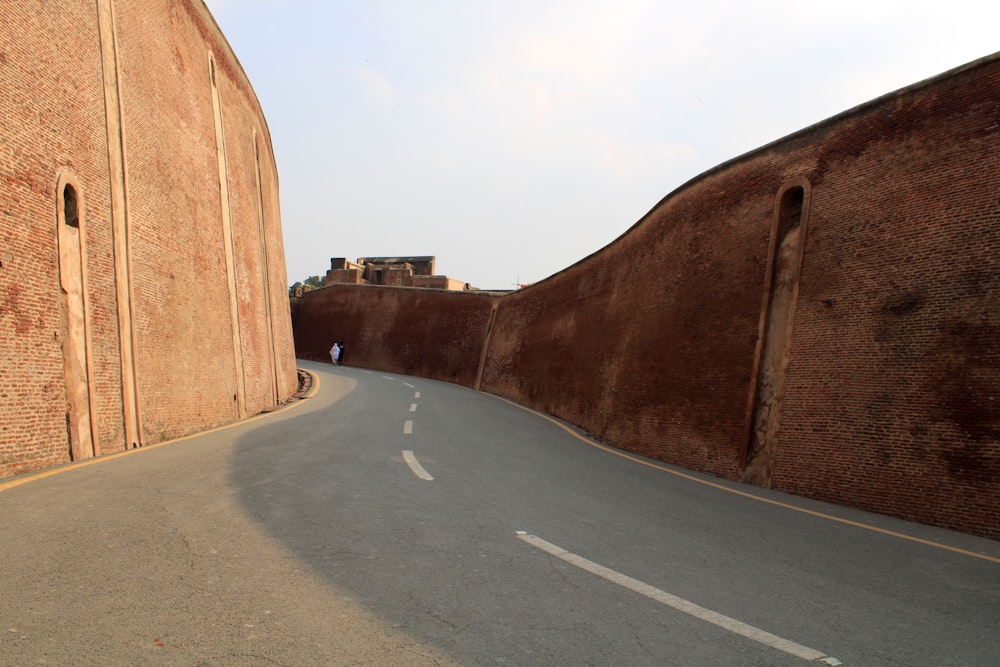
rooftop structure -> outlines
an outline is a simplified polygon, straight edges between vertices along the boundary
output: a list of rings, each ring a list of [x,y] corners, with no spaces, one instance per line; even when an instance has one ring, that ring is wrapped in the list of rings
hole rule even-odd
[[[331,258],[331,267],[324,277],[324,286],[335,284],[363,284],[402,287],[426,288],[459,291],[474,289],[467,283],[441,275],[435,275],[435,256],[405,256],[403,257],[360,257],[355,263],[343,258]]]

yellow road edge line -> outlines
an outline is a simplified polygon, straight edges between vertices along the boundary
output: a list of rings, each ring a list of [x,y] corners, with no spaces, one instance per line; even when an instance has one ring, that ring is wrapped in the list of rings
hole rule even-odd
[[[593,447],[636,463],[691,481],[736,495],[831,521],[944,550],[1000,564],[1000,557],[991,556],[890,530],[826,514],[780,501],[762,497],[754,494],[736,489],[672,469],[654,462],[641,459],[622,450],[601,444],[578,433],[556,419],[552,417],[505,398],[490,394],[498,399],[542,418],[557,426],[579,440]]]
[[[305,369],[296,369],[301,370],[312,378],[312,386],[306,393],[299,402],[303,400],[311,398],[319,391],[320,385],[320,377],[315,373]]]
[[[177,438],[97,457],[90,458],[80,461],[62,465],[35,473],[28,473],[0,483],[0,493],[25,484],[68,472],[92,465],[109,461],[128,455],[169,445],[217,432],[244,425],[251,422],[292,410],[314,396],[318,392],[320,384],[319,377],[311,371],[303,370],[311,376],[313,381],[312,386],[301,399],[293,403],[286,404],[268,412],[263,412],[243,420],[234,422]]]

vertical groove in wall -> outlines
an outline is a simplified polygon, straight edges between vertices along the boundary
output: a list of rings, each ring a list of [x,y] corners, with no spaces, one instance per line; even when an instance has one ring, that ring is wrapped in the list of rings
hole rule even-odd
[[[93,382],[96,377],[94,366],[94,349],[92,341],[92,326],[89,300],[90,296],[88,266],[87,262],[88,252],[85,229],[86,229],[84,194],[75,176],[70,179],[77,193],[80,231],[81,271],[81,280],[84,334],[84,344],[86,356],[86,365],[91,444],[93,457],[102,455],[98,427],[98,411],[96,402],[93,395],[95,387]]]
[[[254,129],[253,136],[254,162],[255,166],[259,229],[262,269],[263,291],[266,323],[268,338],[268,356],[271,385],[271,406],[277,405],[278,399],[278,381],[276,363],[275,341],[273,328],[269,270],[263,200],[262,183],[259,156],[259,134]]]
[[[128,232],[128,218],[123,117],[120,89],[120,78],[112,0],[97,0],[106,120],[114,264],[122,383],[122,405],[127,448],[141,445],[141,418],[137,387],[137,369],[135,355],[135,338],[131,276],[131,263]]]
[[[489,347],[499,305],[499,300],[495,300],[492,305],[484,338],[481,352],[476,376],[473,389],[480,391],[481,383],[488,354]]]
[[[220,189],[220,198],[224,245],[224,252],[229,290],[230,311],[232,327],[232,343],[237,391],[236,398],[238,416],[241,420],[247,416],[245,381],[238,305],[237,282],[235,271],[235,252],[232,229],[226,151],[220,92],[217,83],[217,73],[214,57],[210,55],[209,60]]]

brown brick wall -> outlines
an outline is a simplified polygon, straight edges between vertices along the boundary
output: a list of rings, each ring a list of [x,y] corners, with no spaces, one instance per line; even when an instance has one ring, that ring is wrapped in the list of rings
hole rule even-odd
[[[817,148],[811,225],[802,277],[774,487],[926,522],[950,525],[996,537],[1000,535],[1000,187],[1000,63],[994,60],[885,102],[848,123]]]
[[[330,361],[329,351],[335,340],[345,343],[345,365],[420,376],[472,386],[477,373],[492,306],[497,298],[487,293],[453,292],[438,290],[357,285],[333,285],[307,292],[302,297],[294,298],[292,319],[297,357],[305,359]]]
[[[729,477],[737,474],[744,412],[759,312],[771,197],[754,193],[760,182],[780,183],[776,175],[737,171],[708,177],[699,185],[664,201],[644,220],[601,253],[547,280],[506,297],[499,307],[482,388],[534,406],[581,426],[595,437],[637,453]]]
[[[810,190],[807,228],[771,486],[795,493],[996,538],[1000,537],[1000,187],[1000,56],[994,56],[859,107],[717,167],[677,189],[614,243],[553,277],[499,299],[480,388],[554,414],[623,449],[735,480],[745,468],[768,254],[777,197],[788,183],[806,182]],[[441,378],[420,362],[420,350],[433,338],[436,368],[469,368],[483,339],[489,307],[455,309],[468,295],[398,289],[358,288],[312,292],[298,302],[294,326],[300,354],[325,359],[317,330],[349,327],[369,351],[352,359],[348,334],[348,363]],[[445,378],[473,387],[475,374],[452,372]]]
[[[147,444],[235,419],[235,370],[220,216],[219,182],[208,58],[215,54],[225,121],[237,282],[248,413],[269,407],[274,383],[280,400],[292,395],[296,387],[275,172],[267,127],[246,77],[201,1],[152,0],[140,3],[114,2],[123,114],[138,388],[143,441]],[[0,23],[15,28],[0,47],[0,192],[3,200],[0,274],[0,477],[68,461],[62,341],[65,331],[58,280],[55,185],[59,171],[68,170],[80,183],[86,239],[87,295],[92,363],[91,396],[96,406],[98,445],[104,454],[125,448],[122,390],[105,102],[97,2],[81,0],[56,3],[33,1],[1,4]],[[268,267],[263,265],[253,131],[259,138]],[[263,297],[265,273],[273,301],[269,335]]]

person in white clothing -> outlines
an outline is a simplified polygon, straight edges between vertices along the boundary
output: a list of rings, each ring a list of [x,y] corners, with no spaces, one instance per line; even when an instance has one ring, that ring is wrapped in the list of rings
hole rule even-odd
[[[339,360],[340,356],[340,347],[339,343],[335,342],[332,347],[330,351],[331,360],[334,365],[338,365]]]

